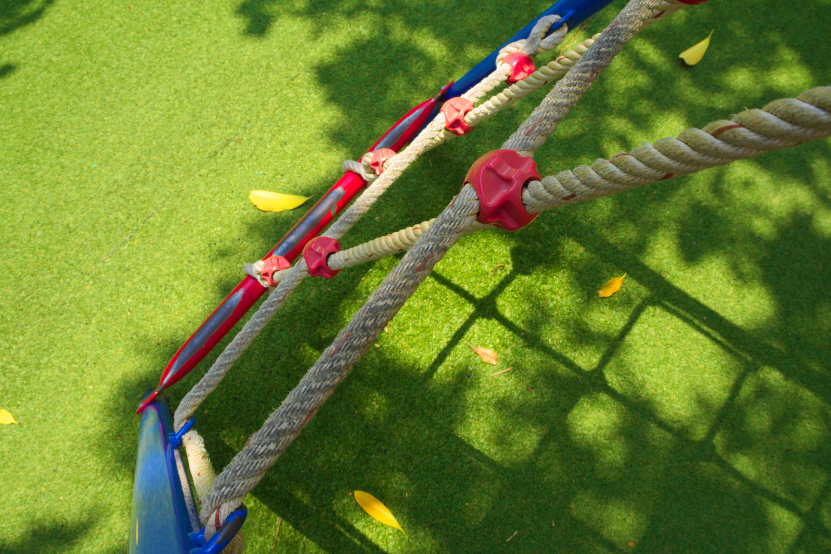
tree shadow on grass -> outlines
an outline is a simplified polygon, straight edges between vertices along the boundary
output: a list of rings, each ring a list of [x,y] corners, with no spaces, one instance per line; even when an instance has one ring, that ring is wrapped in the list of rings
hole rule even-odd
[[[534,393],[496,398],[486,440],[467,430],[477,411],[466,395],[485,378],[446,356],[459,345],[464,332],[450,338],[430,368],[412,366],[384,348],[373,350],[254,491],[254,496],[320,550],[334,552],[384,552],[351,523],[358,515],[348,493],[354,489],[373,490],[393,507],[411,537],[429,551],[536,551],[550,544],[565,552],[739,552],[806,551],[829,540],[829,524],[822,509],[828,497],[828,397],[804,371],[793,367],[794,356],[759,340],[610,243],[591,234],[591,226],[567,216],[537,228],[530,240],[538,244],[542,236],[566,237],[597,253],[606,263],[625,264],[632,279],[648,288],[616,335],[594,337],[606,347],[594,366],[584,367],[545,342],[545,330],[510,320],[495,301],[523,274],[535,273],[534,250],[522,243],[513,248],[515,266],[481,300],[438,270],[430,278],[473,307],[459,328],[470,327],[477,318],[494,320],[522,343],[534,359],[517,367],[518,374],[540,364],[531,380],[517,383],[519,392],[528,384]],[[727,391],[712,398],[694,393],[706,430],[692,439],[688,426],[697,422],[666,419],[654,398],[636,396],[613,381],[628,366],[619,356],[634,332],[659,313],[676,320],[736,362]],[[211,397],[198,417],[212,420],[205,435],[218,468],[229,461],[277,400],[285,395],[337,329],[307,335],[308,349],[289,340],[282,323],[269,327],[261,339],[267,346],[241,360],[233,378],[223,385],[223,399]],[[315,306],[332,305],[316,293],[299,301],[307,308],[294,314],[294,326],[314,325]],[[499,458],[530,434],[536,434],[532,447],[510,461]],[[753,458],[768,474],[762,479],[735,454]],[[761,415],[783,422],[760,429],[752,422]],[[533,320],[555,320],[544,305],[538,305]],[[800,445],[806,426],[814,428],[814,440]],[[453,379],[439,383],[432,377],[439,368]],[[784,392],[776,381],[784,375],[792,384]],[[228,415],[229,400],[238,408]]]
[[[0,66],[0,79],[6,78],[16,71],[17,68],[15,64],[6,64]]]
[[[4,537],[0,537],[0,552],[7,554],[18,554],[53,553],[58,554],[74,550],[78,544],[97,524],[99,518],[90,516],[86,520],[74,523],[54,523],[54,517],[50,517],[48,522],[43,520],[34,521],[20,538],[11,541]]]
[[[825,270],[805,272],[831,245],[803,215],[782,219],[768,238],[735,230],[735,220],[694,202],[676,216],[679,236],[696,236],[696,221],[711,239],[680,248],[691,264],[714,255],[732,257],[739,268],[754,266],[778,308],[760,329],[744,329],[722,313],[691,296],[640,259],[646,248],[639,239],[629,243],[615,225],[641,224],[635,205],[651,211],[678,192],[669,182],[656,198],[648,188],[542,216],[536,224],[516,234],[489,237],[512,242],[510,268],[481,298],[438,268],[429,279],[472,306],[427,368],[413,365],[387,348],[371,349],[352,375],[254,491],[254,496],[290,526],[282,531],[285,540],[305,540],[328,552],[377,552],[389,549],[368,540],[349,494],[354,489],[372,490],[382,496],[424,551],[535,551],[550,543],[567,552],[774,552],[818,552],[830,539],[828,509],[829,458],[828,443],[831,396],[823,344],[787,329],[822,328]],[[200,411],[197,419],[217,468],[226,465],[338,332],[339,324],[362,304],[361,284],[370,269],[359,266],[333,281],[309,280],[284,307],[284,317],[268,327]],[[585,323],[574,345],[552,348],[546,339],[551,324],[579,328],[580,317],[570,321],[554,314],[551,298],[538,291],[528,318],[512,319],[499,302],[526,276],[533,279],[543,269],[570,277],[588,299],[595,294],[594,277],[622,267],[644,292],[618,304],[628,318],[615,333],[599,332]],[[620,385],[652,369],[632,362],[632,344],[644,331],[674,321],[732,361],[720,389],[675,386],[653,396],[645,385],[634,389]],[[535,370],[532,380],[518,383],[516,395],[529,385],[534,394],[496,399],[482,438],[465,430],[478,412],[466,394],[483,379],[451,356],[478,320],[494,321],[520,342],[529,359],[514,371]],[[671,407],[681,389],[693,416],[675,420]],[[356,243],[389,229],[370,218],[368,228],[357,230]],[[600,348],[595,363],[577,362],[568,351]],[[146,384],[125,388],[126,418]],[[444,161],[421,167],[439,183],[440,172],[455,170]],[[164,362],[179,343],[172,340],[169,353],[146,347],[141,355]],[[604,204],[621,205],[610,212],[627,214],[618,224],[602,217],[610,211]],[[729,191],[717,170],[708,188]],[[173,391],[177,397],[194,385],[201,371]],[[273,228],[251,229],[267,245]],[[567,244],[578,244],[589,256],[576,259]],[[412,223],[407,212],[390,215],[395,223]],[[134,449],[124,448],[122,463],[133,464]],[[533,444],[504,460],[517,443]],[[204,364],[202,372],[221,350],[221,345]],[[320,313],[339,314],[321,322]],[[435,380],[438,370],[452,379]],[[236,283],[227,281],[219,289],[228,290]]]
[[[829,239],[810,215],[762,206],[735,193],[755,184],[727,182],[727,170],[715,169],[697,191],[683,192],[681,180],[549,214],[511,239],[512,269],[481,296],[438,268],[429,281],[466,302],[470,311],[454,320],[457,328],[426,368],[412,363],[393,347],[373,348],[252,494],[291,525],[284,535],[331,552],[375,552],[402,547],[392,535],[380,546],[367,539],[351,490],[372,490],[391,507],[422,551],[539,552],[554,547],[563,552],[819,552],[831,542],[829,415],[827,291]],[[706,61],[729,71],[670,73],[664,61],[674,57],[679,27],[692,23],[687,15],[650,30],[625,53],[642,71],[598,82],[538,158],[541,167],[560,170],[631,147],[642,133],[662,131],[664,114],[697,126],[794,91],[771,74],[765,60],[714,47]],[[330,283],[308,282],[282,309],[289,318],[268,327],[197,416],[217,469],[225,465],[295,384],[362,301],[362,279],[373,277],[367,268],[355,268]],[[530,106],[501,114],[501,121],[477,130],[475,143],[456,141],[424,157],[375,207],[384,224],[370,217],[349,236],[350,245],[434,216],[450,200],[475,154],[496,146],[530,113]],[[329,133],[333,143],[351,146],[385,130],[412,98],[378,106],[373,97],[396,96],[411,82],[410,96],[433,92],[441,81],[401,76],[369,63],[374,41],[357,39],[317,72],[333,103],[373,128],[342,126]],[[694,265],[714,258],[725,259],[739,282],[761,286],[773,310],[757,325],[739,325],[725,308],[697,299],[643,259],[661,232],[675,237],[683,264]],[[478,321],[495,322],[518,344],[504,353],[527,356],[498,388],[452,355]],[[824,144],[745,162],[755,175],[798,184],[798,192],[827,210],[829,193],[811,162],[830,153]],[[826,81],[829,69],[822,64],[828,45],[805,42],[781,26],[769,29],[764,18],[734,18],[725,23],[733,37],[762,36],[801,67],[813,85]],[[512,317],[500,301],[543,268],[571,281],[578,298],[571,303],[575,313],[559,316],[545,290],[527,296],[528,316]],[[585,315],[599,276],[623,268],[637,288],[608,309],[625,316],[617,330],[594,327]],[[667,327],[689,342],[686,352],[706,351],[725,361],[725,368],[696,368],[674,344],[650,345],[650,330]],[[805,37],[822,28],[821,5],[813,3],[798,13],[773,5],[767,15],[803,25]],[[400,61],[407,44],[392,44],[385,62],[398,61],[400,74],[417,74],[432,58],[419,51]],[[280,3],[243,2],[255,25],[250,34],[265,34]],[[139,356],[164,364],[190,330],[184,330],[164,352],[142,345]],[[131,384],[117,402],[129,417],[143,386]],[[276,235],[269,224],[250,229],[267,251]],[[478,45],[500,43],[501,29],[470,38]],[[358,85],[336,67],[363,67]],[[312,16],[335,5],[312,2],[301,15]],[[549,345],[555,325],[569,328],[558,346]],[[691,85],[713,93],[691,103],[687,88]],[[748,224],[747,213],[763,215],[764,233]],[[194,372],[172,394],[183,395],[202,372]],[[404,6],[432,26],[425,7]],[[558,148],[555,140],[582,144],[574,151]],[[758,86],[741,85],[747,74],[760,75]],[[621,82],[642,94],[616,94]],[[221,351],[221,344],[202,365],[203,372]],[[220,282],[218,290],[229,291],[235,282]],[[645,363],[665,349],[659,363]],[[367,89],[355,102],[354,87]]]
[[[39,20],[48,10],[56,0],[0,0],[0,36],[7,35],[21,28],[31,24]]]

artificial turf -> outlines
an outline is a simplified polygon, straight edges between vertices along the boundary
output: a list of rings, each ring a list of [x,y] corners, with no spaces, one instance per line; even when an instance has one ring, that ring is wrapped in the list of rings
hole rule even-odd
[[[349,377],[249,497],[248,552],[310,552],[815,553],[831,551],[831,154],[827,140],[542,215],[516,234],[492,231],[465,237],[443,260]],[[20,424],[0,427],[0,553],[126,552],[138,426],[134,409],[178,347],[242,276],[241,266],[267,252],[303,212],[259,213],[246,198],[254,188],[318,197],[339,177],[341,160],[358,156],[407,109],[439,91],[546,7],[546,2],[255,0],[213,2],[0,0],[0,407],[10,410]],[[691,6],[635,38],[535,157],[543,172],[557,172],[784,97],[831,82],[831,1],[813,0],[797,3],[738,0]],[[304,283],[196,416],[217,469],[228,463],[398,260],[391,258]],[[434,216],[452,199],[473,159],[500,146],[546,93],[542,91],[419,160],[342,242],[350,246]],[[409,536],[371,521],[348,493],[370,491],[391,509]],[[698,67],[685,68],[676,56],[715,29],[710,50]],[[174,406],[216,357],[219,349],[168,394]],[[623,4],[619,0],[582,29],[578,41],[602,29]],[[601,301],[595,293],[611,276],[629,274],[619,294]],[[496,349],[498,367],[483,365],[465,343]]]

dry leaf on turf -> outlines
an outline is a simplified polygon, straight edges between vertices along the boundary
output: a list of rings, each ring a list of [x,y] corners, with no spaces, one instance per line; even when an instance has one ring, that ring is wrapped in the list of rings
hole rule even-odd
[[[12,414],[5,409],[0,409],[0,424],[17,424],[18,422],[13,418]]]
[[[268,191],[256,190],[249,193],[249,198],[259,210],[266,211],[277,212],[294,209],[303,203],[311,197],[282,194]]]
[[[376,498],[370,494],[362,491],[354,491],[354,497],[358,503],[370,516],[384,524],[398,529],[405,533],[395,518],[385,505]]]
[[[513,368],[514,367],[510,367],[508,368],[491,374],[491,376],[495,376],[498,375],[511,371]]]
[[[469,343],[467,343],[472,349],[484,362],[489,364],[496,365],[497,361],[497,353],[493,350],[479,347],[475,347]]]
[[[602,298],[610,297],[620,289],[626,274],[622,275],[624,276],[619,277],[615,277],[609,280],[598,292],[598,296]]]
[[[686,50],[679,55],[688,65],[693,66],[700,62],[708,48],[710,43],[710,39],[714,31],[711,32],[706,39]]]

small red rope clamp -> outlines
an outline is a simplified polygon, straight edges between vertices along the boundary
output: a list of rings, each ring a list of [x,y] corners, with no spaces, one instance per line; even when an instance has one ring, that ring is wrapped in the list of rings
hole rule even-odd
[[[263,265],[261,271],[261,275],[267,282],[271,286],[277,286],[278,282],[274,281],[273,277],[276,272],[290,268],[291,266],[287,259],[282,256],[277,255],[268,257],[263,260]]]
[[[475,128],[469,126],[465,121],[466,114],[473,110],[474,104],[471,100],[461,97],[455,97],[445,102],[442,106],[441,112],[444,116],[446,121],[445,126],[446,130],[456,135],[461,136],[470,132]]]
[[[486,154],[478,159],[471,167],[466,176],[465,182],[471,184],[478,194],[480,205],[480,212],[477,220],[484,224],[492,224],[504,230],[513,231],[528,226],[539,214],[529,214],[522,203],[521,196],[523,187],[529,180],[540,180],[534,159],[523,156],[513,150],[498,150]]]
[[[373,152],[370,164],[371,169],[379,176],[384,172],[384,163],[389,159],[395,156],[397,154],[394,150],[387,148],[383,148]]]
[[[332,270],[328,267],[327,262],[328,256],[341,250],[339,242],[334,239],[326,237],[318,237],[311,240],[306,246],[303,252],[303,256],[308,267],[308,271],[311,276],[320,276],[329,279],[337,275],[341,270]]]
[[[511,73],[507,80],[507,84],[511,85],[526,78],[535,71],[535,66],[531,57],[521,52],[515,52],[507,55],[502,61],[503,64],[508,64],[511,68]]]

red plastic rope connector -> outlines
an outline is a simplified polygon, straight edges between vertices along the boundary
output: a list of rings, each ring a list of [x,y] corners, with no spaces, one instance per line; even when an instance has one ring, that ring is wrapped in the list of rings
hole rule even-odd
[[[513,84],[524,79],[530,75],[535,71],[535,66],[531,57],[521,52],[515,52],[507,55],[502,61],[502,63],[507,64],[511,67],[511,73],[507,80],[508,85]]]
[[[261,275],[267,282],[271,286],[277,286],[278,282],[273,280],[273,276],[276,272],[290,268],[291,266],[287,259],[282,256],[277,255],[275,256],[271,256],[264,259],[261,271]]]
[[[394,150],[387,148],[383,148],[373,152],[370,164],[370,166],[379,177],[383,173],[384,169],[384,162],[396,155]]]
[[[320,276],[329,279],[337,275],[342,270],[332,270],[328,267],[327,260],[329,255],[341,250],[339,242],[334,239],[326,237],[318,237],[311,240],[306,246],[303,252],[303,256],[308,267],[309,274],[312,276]]]
[[[533,158],[523,156],[513,150],[498,150],[486,154],[478,159],[471,167],[466,176],[465,181],[473,186],[479,196],[480,212],[477,220],[484,224],[493,224],[502,229],[510,231],[517,230],[530,224],[539,214],[528,214],[521,200],[522,188],[529,180],[540,180]]]
[[[445,102],[442,106],[441,112],[444,116],[446,121],[445,126],[446,130],[459,136],[464,135],[472,131],[476,127],[470,127],[465,121],[466,114],[473,110],[474,104],[471,100],[461,97],[455,97]]]

